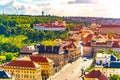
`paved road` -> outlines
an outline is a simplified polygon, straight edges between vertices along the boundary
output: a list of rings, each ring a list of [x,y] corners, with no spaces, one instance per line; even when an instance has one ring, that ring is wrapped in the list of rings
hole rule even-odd
[[[80,56],[80,58],[71,64],[71,63],[68,64],[63,67],[62,70],[57,73],[53,76],[48,79],[49,80],[82,80],[78,77],[81,75],[81,70],[82,68],[86,68],[91,64],[92,60],[83,61],[83,60]]]

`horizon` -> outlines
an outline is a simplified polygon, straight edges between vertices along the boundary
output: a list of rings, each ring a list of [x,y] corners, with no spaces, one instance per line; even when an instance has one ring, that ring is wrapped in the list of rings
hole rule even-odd
[[[55,17],[53,16],[58,17],[62,17],[60,18],[64,17],[68,18],[67,17],[71,18],[70,17],[78,18],[82,17],[87,18],[85,17],[90,18],[105,18],[110,19],[108,18],[113,19],[120,19],[120,18],[115,18],[109,17],[105,17],[93,16],[62,16],[52,15],[48,14],[50,15],[45,15],[39,14],[41,15],[36,15],[24,14],[0,14],[0,15],[13,16],[37,16],[35,17],[39,16],[37,17],[41,16],[45,16],[44,17],[48,16]]]
[[[111,18],[120,18],[120,10],[119,12],[120,4],[119,6],[120,0],[96,0],[98,1],[94,0],[58,0],[60,1],[56,0],[0,0],[0,14],[6,14],[10,15],[14,14],[19,15],[30,15],[35,16],[35,15],[37,16],[42,15],[42,11],[44,11],[44,15],[60,16],[61,17],[65,16],[70,17],[94,17]]]

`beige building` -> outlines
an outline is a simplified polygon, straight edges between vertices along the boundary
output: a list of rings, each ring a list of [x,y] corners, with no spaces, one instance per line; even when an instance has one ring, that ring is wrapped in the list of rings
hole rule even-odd
[[[81,55],[79,43],[75,42],[69,42],[69,44],[65,46],[64,45],[64,50],[68,51],[68,53],[69,61],[73,61],[77,60],[80,56]]]
[[[50,59],[54,62],[55,70],[56,71],[60,70],[62,67],[62,66],[66,64],[67,61],[68,63],[68,56],[65,55],[69,54],[64,51],[62,46],[46,46],[39,44],[41,45],[37,45],[37,48],[40,50],[38,51],[40,56],[44,56],[49,58]]]
[[[35,46],[23,46],[20,50],[19,52],[19,56],[22,57],[32,55],[37,55],[38,53],[38,49],[35,48]]]

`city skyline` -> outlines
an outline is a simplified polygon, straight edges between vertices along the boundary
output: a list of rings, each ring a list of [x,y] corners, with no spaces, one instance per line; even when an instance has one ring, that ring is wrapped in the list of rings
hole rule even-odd
[[[120,18],[120,14],[119,16],[120,10],[119,12],[120,4],[119,6],[120,1],[118,0],[0,0],[0,14],[17,14],[34,15],[41,15],[43,10],[44,12],[44,14],[47,15],[65,16],[82,16],[99,17],[105,17],[116,18]]]

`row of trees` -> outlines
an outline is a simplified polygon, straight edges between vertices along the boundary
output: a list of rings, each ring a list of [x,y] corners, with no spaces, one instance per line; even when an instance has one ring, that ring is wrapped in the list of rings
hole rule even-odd
[[[2,63],[8,62],[17,58],[18,57],[18,53],[11,53],[1,52],[0,55],[0,64],[4,64]]]
[[[110,54],[114,54],[116,57],[120,59],[120,54],[115,52],[113,49],[109,49],[106,51],[105,51],[101,49],[101,50],[98,51],[98,53],[103,53]]]

